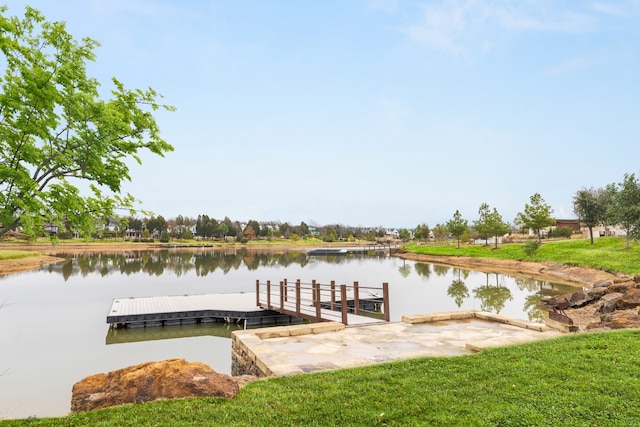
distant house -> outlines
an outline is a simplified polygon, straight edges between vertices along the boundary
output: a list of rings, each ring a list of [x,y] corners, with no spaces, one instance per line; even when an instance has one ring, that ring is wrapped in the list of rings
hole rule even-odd
[[[44,232],[50,235],[50,236],[54,236],[58,234],[59,229],[58,225],[54,224],[46,224],[43,228]]]
[[[569,228],[575,232],[579,232],[581,229],[581,225],[579,220],[577,219],[556,219],[556,222],[555,227],[558,228],[562,227]]]
[[[595,238],[599,237],[620,236],[626,236],[626,230],[618,226],[597,226],[593,228],[593,237]],[[582,232],[585,237],[589,238],[589,229],[586,227],[582,227]]]

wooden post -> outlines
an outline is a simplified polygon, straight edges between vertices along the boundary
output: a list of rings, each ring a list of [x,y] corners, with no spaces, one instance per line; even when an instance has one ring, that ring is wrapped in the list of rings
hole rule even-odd
[[[384,315],[384,319],[386,322],[390,322],[390,317],[389,298],[388,283],[384,282],[383,285],[383,293]]]
[[[357,281],[355,281],[354,284],[354,314],[359,314],[359,285]]]
[[[271,299],[270,284],[270,280],[267,280],[266,286],[267,298],[267,309],[271,310]]]
[[[284,281],[280,281],[280,309],[282,310],[284,309],[285,293],[285,289],[284,291],[285,286],[285,282]]]
[[[333,279],[331,282],[331,304],[330,306],[331,310],[335,310],[335,305],[336,297],[335,293],[336,293],[335,285],[335,281]]]
[[[298,316],[299,317],[301,306],[301,296],[300,287],[301,283],[300,279],[296,279],[296,287],[295,292],[296,292],[295,296],[296,300],[296,312]]]
[[[348,325],[347,306],[347,294],[346,285],[342,284],[344,285],[340,285],[341,299],[342,322],[344,325]]]
[[[311,284],[311,292],[312,306],[315,307],[317,306],[316,295],[315,289],[316,287],[316,280],[314,279]]]
[[[314,291],[313,289],[315,303],[316,313],[316,321],[320,322],[321,320],[322,322],[321,314],[320,293],[320,288],[318,282],[317,284],[315,280],[313,280],[313,285]]]
[[[260,285],[259,280],[256,280],[256,306],[260,307]]]
[[[284,280],[284,301],[288,301],[288,283],[286,277]]]

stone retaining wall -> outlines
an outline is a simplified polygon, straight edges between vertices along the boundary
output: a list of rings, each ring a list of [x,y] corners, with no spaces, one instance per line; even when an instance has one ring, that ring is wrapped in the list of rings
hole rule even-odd
[[[268,377],[273,375],[270,369],[257,357],[252,349],[258,349],[262,340],[271,338],[295,336],[339,331],[345,328],[344,324],[337,322],[322,322],[317,323],[287,326],[272,327],[260,329],[237,331],[232,332],[232,360],[231,375],[235,376],[246,375],[251,375],[259,377]]]

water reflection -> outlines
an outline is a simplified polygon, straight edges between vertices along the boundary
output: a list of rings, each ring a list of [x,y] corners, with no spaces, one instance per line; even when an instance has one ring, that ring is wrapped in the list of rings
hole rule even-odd
[[[489,284],[489,273],[485,273],[486,277],[486,283],[483,285],[473,290],[474,295],[481,303],[481,309],[484,311],[499,313],[505,307],[505,302],[513,300],[513,297],[510,289],[502,285],[500,280],[502,276],[495,274],[495,279],[496,281],[495,286]]]
[[[111,253],[91,253],[73,254],[62,252],[53,255],[67,259],[63,263],[47,265],[46,270],[52,273],[61,273],[65,280],[75,275],[85,276],[96,273],[103,277],[116,273],[127,275],[142,273],[152,276],[160,276],[167,272],[171,272],[179,277],[193,271],[197,276],[203,277],[218,271],[227,274],[231,271],[242,269],[256,271],[263,267],[287,267],[294,265],[301,267],[307,266],[315,257],[310,256],[304,251],[288,251],[284,252],[260,251],[241,248],[231,251],[210,249],[197,251],[166,250],[150,251],[146,250]],[[349,263],[355,258],[377,258],[384,259],[385,255],[380,252],[368,255],[323,256],[321,262],[340,265]],[[405,277],[411,272],[410,264],[400,268]]]
[[[174,325],[170,327],[149,327],[109,329],[105,340],[107,345],[159,340],[163,340],[190,337],[213,336],[217,337],[230,338],[233,331],[238,330],[242,330],[242,326],[232,323],[195,323],[189,324]]]
[[[461,307],[465,299],[469,297],[469,292],[468,288],[465,283],[461,278],[463,270],[457,269],[457,278],[453,280],[447,290],[448,295],[453,298],[458,308]],[[464,270],[464,278],[468,277],[469,271]]]

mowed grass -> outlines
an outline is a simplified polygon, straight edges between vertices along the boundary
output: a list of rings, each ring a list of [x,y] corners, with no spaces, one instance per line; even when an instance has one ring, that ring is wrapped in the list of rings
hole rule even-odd
[[[525,254],[522,243],[500,244],[497,249],[492,245],[488,246],[478,245],[462,245],[459,249],[456,244],[440,245],[425,245],[409,244],[405,248],[411,252],[433,255],[452,256],[464,256],[486,258],[494,258],[516,260],[531,260],[545,262],[555,262],[563,264],[585,266],[612,272],[619,272],[629,274],[640,274],[640,245],[634,244],[627,250],[625,238],[609,237],[607,238],[597,238],[592,246],[588,239],[553,241],[543,241],[533,260]]]
[[[448,358],[423,358],[353,369],[299,375],[258,381],[245,387],[235,399],[201,398],[163,401],[122,406],[59,418],[8,420],[1,424],[9,426],[293,426],[542,426],[552,425],[573,426],[636,426],[640,417],[640,346],[640,332],[635,330],[614,332],[576,334],[550,340],[488,350],[476,355]]]

